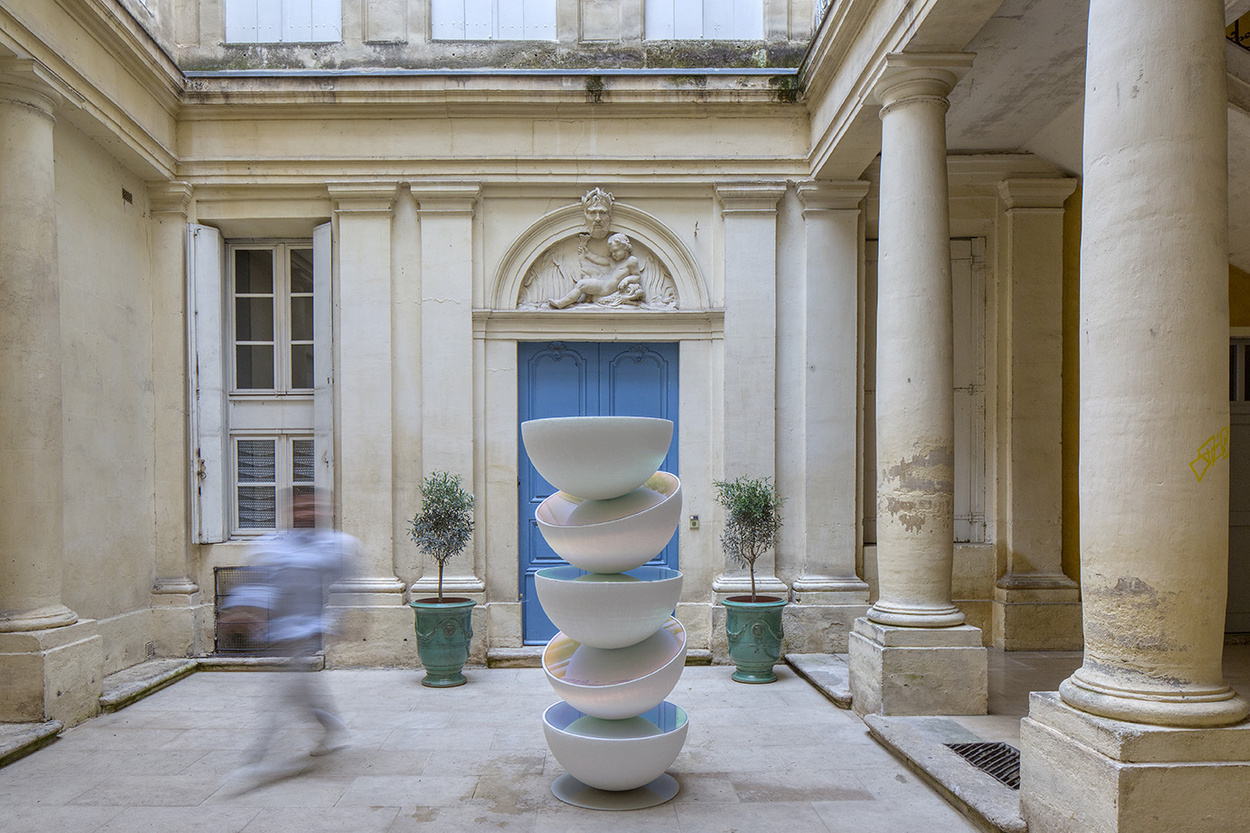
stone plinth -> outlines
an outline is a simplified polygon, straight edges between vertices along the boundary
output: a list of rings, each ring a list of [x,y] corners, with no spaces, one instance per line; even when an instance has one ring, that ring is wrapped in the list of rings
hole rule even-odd
[[[849,661],[853,708],[857,714],[922,715],[986,714],[988,699],[988,660],[980,629],[965,625],[943,628],[921,628],[886,626],[862,618],[856,620],[849,638]]]
[[[1238,833],[1247,829],[1247,797],[1250,793],[1250,722],[1226,728],[1203,729],[1168,728],[1101,718],[1064,705],[1056,692],[1036,692],[1031,695],[1029,716],[1021,722],[1021,809],[1030,833],[1111,833],[1125,830],[1134,833]]]
[[[39,722],[57,719],[68,726],[76,724],[97,714],[103,686],[103,649],[96,620],[81,620],[72,625],[44,630],[0,633],[0,722]]]
[[[993,630],[995,647],[1010,651],[1063,651],[1080,650],[1083,646],[1080,591],[1075,583],[1059,575],[1050,586],[1041,581],[1030,584],[1005,585],[1001,582],[995,587],[993,606]]]

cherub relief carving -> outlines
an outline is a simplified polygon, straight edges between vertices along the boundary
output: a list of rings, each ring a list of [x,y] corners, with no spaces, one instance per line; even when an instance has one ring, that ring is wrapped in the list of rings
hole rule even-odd
[[[596,187],[581,198],[586,231],[550,246],[534,263],[526,274],[518,301],[518,308],[546,308],[563,309],[580,304],[616,307],[672,308],[676,306],[675,284],[662,263],[644,247],[640,248],[623,233],[610,234],[613,195]]]

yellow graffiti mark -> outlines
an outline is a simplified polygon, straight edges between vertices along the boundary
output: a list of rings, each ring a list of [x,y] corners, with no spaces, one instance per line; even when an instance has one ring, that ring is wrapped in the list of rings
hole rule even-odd
[[[1228,458],[1229,427],[1226,426],[1213,435],[1200,447],[1197,457],[1188,464],[1200,483],[1209,469],[1219,460]]]

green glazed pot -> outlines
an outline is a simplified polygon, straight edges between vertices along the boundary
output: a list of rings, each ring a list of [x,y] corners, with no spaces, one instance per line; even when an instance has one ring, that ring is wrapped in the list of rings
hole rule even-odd
[[[427,672],[421,683],[429,687],[452,687],[462,685],[467,681],[461,671],[467,659],[472,635],[471,612],[476,602],[470,599],[446,597],[440,603],[437,598],[416,599],[408,604],[415,610],[415,626],[419,659]]]
[[[727,609],[726,625],[730,657],[738,668],[732,676],[733,681],[745,683],[769,683],[778,679],[772,669],[780,658],[783,634],[782,612],[788,601],[777,597],[756,595],[754,602],[749,595],[726,598],[723,603]]]

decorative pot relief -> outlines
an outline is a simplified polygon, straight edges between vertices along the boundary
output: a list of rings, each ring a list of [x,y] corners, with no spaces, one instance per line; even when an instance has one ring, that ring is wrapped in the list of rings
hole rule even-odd
[[[677,306],[676,286],[668,269],[647,246],[623,233],[611,233],[612,194],[595,187],[581,199],[586,230],[552,245],[536,258],[525,275],[518,300],[518,309],[563,309],[579,306],[618,308],[673,309]]]

